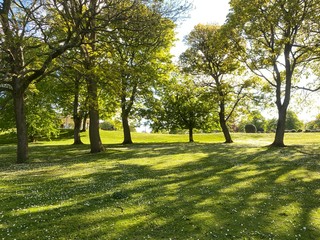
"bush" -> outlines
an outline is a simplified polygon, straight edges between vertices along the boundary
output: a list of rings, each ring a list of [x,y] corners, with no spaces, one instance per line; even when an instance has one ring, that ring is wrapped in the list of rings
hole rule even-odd
[[[100,123],[100,128],[103,130],[107,130],[112,131],[116,130],[115,126],[111,122],[107,121]]]
[[[248,133],[256,133],[257,131],[257,129],[255,125],[251,124],[246,124],[245,127],[245,132]]]

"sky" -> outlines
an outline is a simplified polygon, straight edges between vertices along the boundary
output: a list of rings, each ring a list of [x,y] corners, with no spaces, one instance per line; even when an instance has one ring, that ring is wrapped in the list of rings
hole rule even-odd
[[[178,28],[176,30],[177,34],[176,36],[178,39],[175,45],[176,45],[172,50],[172,52],[177,58],[186,48],[182,42],[184,37],[190,33],[194,26],[200,23],[204,24],[209,23],[219,24],[221,25],[224,23],[229,10],[229,0],[193,0],[193,9],[189,12],[190,17],[179,24]]]

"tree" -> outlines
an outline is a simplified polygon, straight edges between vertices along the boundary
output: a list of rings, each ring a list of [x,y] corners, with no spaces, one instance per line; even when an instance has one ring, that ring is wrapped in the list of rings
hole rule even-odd
[[[170,83],[164,86],[162,91],[156,92],[159,96],[158,102],[158,106],[160,106],[156,112],[153,108],[151,112],[152,128],[157,131],[161,129],[166,129],[172,131],[178,129],[187,129],[189,133],[189,142],[193,142],[193,129],[205,129],[216,122],[211,112],[213,107],[210,101],[207,101],[206,90],[202,87],[197,86],[191,78],[185,75],[181,75],[171,79]]]
[[[115,20],[112,15],[110,19],[108,17],[108,12],[104,13],[107,17],[106,21],[98,22],[97,18],[101,16],[100,12],[102,12],[104,8],[109,8],[106,4],[99,0],[91,0],[87,6],[89,10],[88,21],[88,31],[86,35],[85,40],[80,48],[83,61],[84,72],[84,76],[87,86],[88,99],[89,117],[90,121],[89,130],[89,134],[91,153],[97,153],[105,150],[100,137],[99,128],[99,114],[98,91],[98,80],[99,78],[96,73],[95,69],[97,65],[97,44],[98,29],[101,27],[107,27],[110,20]],[[118,19],[117,17],[114,18]]]
[[[155,1],[143,2],[135,7],[124,13],[124,17],[128,21],[115,22],[111,27],[114,31],[106,38],[107,44],[106,48],[111,53],[111,57],[109,69],[114,80],[117,81],[118,88],[124,139],[122,144],[131,144],[132,142],[129,124],[129,117],[135,117],[135,109],[138,104],[142,105],[147,95],[151,95],[156,82],[166,77],[170,71],[171,60],[170,49],[173,43],[175,22],[189,9],[189,4],[184,1],[171,0],[173,1]]]
[[[83,27],[81,23],[82,16],[86,15],[86,9],[83,8],[82,1],[58,1],[54,0],[48,1],[26,1],[4,0],[0,5],[0,92],[10,92],[12,96],[14,108],[17,133],[17,163],[23,163],[27,161],[28,157],[28,139],[25,109],[25,94],[30,84],[35,81],[40,81],[51,69],[53,61],[69,49],[78,45],[81,40]]]
[[[284,141],[285,126],[288,106],[290,102],[292,85],[295,77],[302,69],[306,64],[313,60],[313,56],[310,51],[318,44],[318,33],[319,23],[316,16],[319,10],[319,1],[315,0],[295,0],[289,1],[285,0],[275,1],[258,1],[230,0],[231,10],[228,19],[228,24],[232,25],[232,29],[238,29],[238,36],[242,37],[246,40],[245,44],[238,44],[239,47],[243,49],[242,59],[250,69],[254,73],[268,82],[269,86],[274,89],[276,106],[278,111],[277,127],[275,137],[272,146],[277,146],[281,147],[285,146]],[[229,33],[231,39],[233,35],[234,31]],[[237,41],[233,42],[237,45]]]
[[[81,45],[81,52],[84,59],[85,77],[88,88],[88,99],[90,123],[89,128],[89,133],[91,149],[92,153],[104,150],[99,133],[99,114],[98,91],[101,77],[97,74],[97,67],[102,63],[97,60],[107,61],[113,61],[107,53],[102,53],[113,40],[110,36],[114,35],[118,37],[118,33],[129,32],[136,35],[139,34],[143,35],[150,28],[150,22],[154,20],[154,16],[168,17],[175,18],[185,11],[188,6],[187,2],[182,5],[180,0],[159,1],[144,1],[118,0],[108,3],[102,0],[95,0],[89,2],[88,29],[86,36],[86,42]],[[124,111],[124,128],[128,134],[126,114],[130,112],[131,99],[129,101],[129,108]],[[140,9],[145,9],[151,13],[142,22],[139,18],[139,14],[144,13]],[[124,42],[125,36],[122,34],[123,39],[120,38],[120,44],[124,43],[121,47],[125,47],[128,42]],[[148,24],[144,24],[145,20]],[[133,23],[137,23],[136,27]],[[156,27],[157,22],[154,22]]]
[[[55,73],[48,77],[49,78],[46,82],[54,92],[55,96],[51,99],[51,103],[57,105],[63,116],[72,116],[74,124],[74,145],[83,144],[81,140],[80,131],[81,133],[81,126],[88,113],[88,100],[87,93],[85,87],[85,82],[83,74],[84,70],[79,56],[78,51],[69,51],[58,63],[59,69]]]
[[[320,129],[320,114],[318,114],[315,119],[316,120],[311,121],[306,124],[306,130],[311,131],[309,130],[315,131],[313,130],[319,131]]]
[[[160,14],[149,10],[146,6],[142,5],[139,9],[127,13],[131,15],[131,21],[127,23],[116,23],[114,34],[111,35],[110,50],[112,57],[111,63],[109,69],[111,69],[113,78],[118,83],[121,114],[124,138],[123,144],[132,144],[129,123],[129,116],[133,114],[133,109],[135,102],[143,102],[146,94],[152,94],[152,90],[156,83],[167,76],[170,71],[171,57],[169,52],[174,38],[173,30],[175,25],[171,20],[163,18]]]
[[[240,68],[239,63],[236,58],[237,52],[232,43],[228,39],[223,28],[216,25],[206,25],[198,24],[187,37],[186,40],[188,48],[180,57],[180,61],[184,71],[197,75],[210,76],[209,80],[204,81],[206,85],[212,87],[213,100],[218,102],[219,110],[219,122],[225,138],[225,143],[231,143],[233,142],[226,122],[228,122],[240,101],[246,96],[244,89],[250,86],[250,81],[244,81],[240,77],[232,79],[231,74]]]

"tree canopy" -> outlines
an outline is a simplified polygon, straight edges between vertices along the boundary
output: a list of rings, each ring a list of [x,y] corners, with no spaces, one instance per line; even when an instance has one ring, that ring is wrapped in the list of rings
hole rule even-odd
[[[186,38],[186,42],[189,47],[180,57],[180,63],[184,71],[194,75],[203,76],[204,78],[203,84],[212,88],[212,97],[211,101],[217,101],[219,109],[219,123],[224,134],[226,143],[233,143],[227,124],[239,102],[246,96],[245,89],[251,86],[251,82],[240,75],[240,64],[237,57],[239,52],[232,42],[229,39],[226,34],[226,29],[216,25],[206,25],[198,24]],[[238,75],[235,74],[236,70],[238,71]]]
[[[17,155],[17,162],[22,163],[27,161],[28,155],[28,140],[25,104],[25,95],[30,85],[43,79],[50,73],[57,70],[56,60],[63,57],[66,52],[77,49],[82,55],[85,70],[83,73],[87,86],[90,121],[90,127],[89,131],[91,147],[91,152],[98,152],[104,149],[99,136],[99,106],[98,102],[99,78],[96,71],[100,60],[108,60],[107,54],[101,58],[97,58],[102,51],[98,51],[102,41],[111,40],[107,37],[115,31],[115,27],[125,29],[129,26],[130,21],[139,20],[138,13],[142,13],[143,6],[154,16],[159,16],[158,19],[169,19],[176,22],[190,7],[190,3],[182,0],[154,1],[144,1],[118,0],[112,1],[92,0],[76,0],[24,1],[6,0],[1,2],[0,7],[0,86],[1,98],[5,94],[12,95],[18,140]],[[131,30],[143,33],[145,28]],[[138,14],[130,14],[136,11]]]
[[[187,130],[189,133],[189,142],[194,142],[193,131],[196,129],[204,131],[209,131],[215,127],[217,120],[213,111],[214,107],[214,103],[210,101],[207,101],[208,93],[206,89],[196,84],[193,78],[187,75],[177,73],[179,74],[174,74],[168,83],[162,86],[156,93],[158,99],[153,104],[151,112],[147,116],[151,121],[152,130],[157,131],[164,129],[173,132],[180,130]]]
[[[284,0],[276,1],[258,1],[230,0],[231,8],[227,24],[238,31],[230,32],[230,36],[242,51],[242,60],[252,72],[267,81],[270,86],[274,91],[275,101],[278,112],[278,117],[276,133],[272,146],[284,146],[284,136],[287,111],[291,97],[291,92],[295,78],[305,66],[316,58],[315,54],[318,49],[319,33],[318,35],[319,23],[319,0],[310,0],[302,1],[298,0],[288,1]],[[236,41],[241,38],[245,40],[245,43]],[[234,33],[237,33],[234,38]]]

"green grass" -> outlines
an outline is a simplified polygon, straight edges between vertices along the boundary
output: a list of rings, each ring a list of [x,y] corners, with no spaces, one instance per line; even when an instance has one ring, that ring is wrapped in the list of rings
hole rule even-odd
[[[30,145],[30,164],[14,165],[15,148],[13,144],[0,145],[0,239],[158,239],[277,239],[281,240],[302,239],[320,239],[320,134],[314,133],[287,134],[286,142],[290,147],[282,148],[270,148],[266,146],[273,141],[273,134],[233,134],[235,144],[222,144],[223,138],[221,134],[203,134],[195,135],[196,143],[186,143],[188,135],[143,134],[133,133],[133,140],[138,143],[131,146],[121,146],[121,132],[100,132],[108,151],[97,154],[89,154],[89,145],[71,146],[72,139],[64,138],[50,142],[40,142]],[[88,143],[87,135],[83,142]]]

